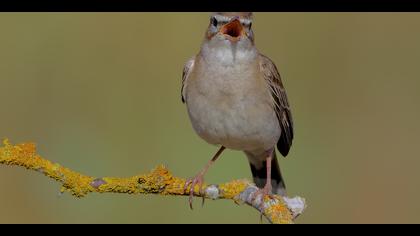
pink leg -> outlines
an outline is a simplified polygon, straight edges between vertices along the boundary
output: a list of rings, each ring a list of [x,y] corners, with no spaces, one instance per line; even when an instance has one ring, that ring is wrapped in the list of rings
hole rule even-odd
[[[267,157],[266,161],[267,165],[267,177],[266,184],[264,188],[265,189],[267,189],[267,191],[270,195],[272,193],[272,189],[271,174],[271,166],[272,158],[272,154],[271,154]]]
[[[222,146],[209,162],[206,165],[194,178],[187,179],[187,180],[184,186],[184,192],[187,192],[188,185],[192,184],[191,185],[187,193],[189,193],[189,204],[191,209],[193,209],[192,205],[193,201],[194,192],[194,188],[198,183],[199,187],[199,192],[202,193],[202,185],[204,181],[204,176],[207,172],[210,167],[218,158],[225,149],[225,148],[226,147]],[[203,197],[203,205],[204,203],[204,195]]]
[[[275,150],[273,149],[269,151],[268,150],[268,155],[266,159],[266,172],[267,170],[266,177],[266,183],[264,187],[264,188],[257,190],[253,195],[253,202],[260,194],[261,196],[261,202],[259,208],[260,206],[261,215],[264,209],[263,208],[264,199],[265,197],[269,197],[271,198],[273,197],[272,192],[271,172],[271,164],[273,153]]]

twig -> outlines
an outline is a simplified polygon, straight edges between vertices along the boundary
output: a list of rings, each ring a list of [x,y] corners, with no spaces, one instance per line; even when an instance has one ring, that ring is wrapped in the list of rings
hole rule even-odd
[[[178,195],[187,196],[188,194],[184,190],[185,179],[173,176],[163,165],[158,166],[149,173],[136,175],[131,177],[122,178],[114,177],[105,177],[97,178],[81,174],[45,159],[36,153],[36,146],[32,143],[26,143],[15,145],[11,145],[7,139],[3,141],[4,147],[0,147],[0,163],[13,166],[22,166],[28,169],[37,171],[61,183],[62,183],[61,192],[69,192],[74,196],[79,198],[83,197],[92,192],[101,193],[155,194],[166,195]],[[297,216],[302,213],[305,207],[305,203],[304,199],[297,197],[291,199],[278,196],[274,196],[274,199],[265,198],[263,204],[261,204],[261,199],[257,198],[252,201],[252,194],[258,189],[255,185],[246,180],[235,180],[227,183],[216,185],[209,185],[203,184],[204,193],[199,193],[198,186],[194,190],[194,195],[211,199],[230,199],[239,204],[244,203],[251,206],[260,211],[262,210],[263,215],[272,223],[292,223]],[[259,209],[261,205],[263,209]]]

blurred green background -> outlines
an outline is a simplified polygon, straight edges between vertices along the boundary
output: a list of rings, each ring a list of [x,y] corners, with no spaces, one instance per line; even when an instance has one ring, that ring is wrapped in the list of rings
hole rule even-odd
[[[161,163],[167,165],[175,175],[189,177],[200,170],[217,149],[207,144],[195,134],[190,124],[185,107],[180,100],[181,75],[184,62],[198,51],[208,23],[208,13],[1,13],[0,18],[0,138],[7,137],[14,143],[31,141],[36,143],[42,156],[83,173],[96,176],[128,176],[147,171]],[[306,198],[309,206],[297,223],[420,223],[419,148],[420,56],[420,14],[412,13],[255,13],[254,30],[259,50],[274,60],[280,70],[291,104],[295,123],[296,137],[289,157],[280,161],[290,196],[299,195]],[[93,194],[78,200],[67,194],[59,196],[59,184],[37,173],[14,167],[0,166],[0,223],[259,223],[259,213],[248,207],[236,205],[229,201],[207,201],[204,208],[200,208],[200,199],[196,199],[194,212],[190,210],[185,197],[139,196],[119,194]],[[251,176],[246,158],[241,152],[227,151],[208,174],[206,182],[217,183]]]

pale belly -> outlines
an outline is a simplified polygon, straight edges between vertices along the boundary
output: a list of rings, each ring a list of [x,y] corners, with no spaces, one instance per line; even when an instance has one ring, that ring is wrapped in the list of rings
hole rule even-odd
[[[194,80],[188,85],[187,92],[187,106],[189,115],[193,128],[199,136],[209,143],[217,145],[222,145],[230,149],[247,151],[266,150],[275,147],[276,143],[280,136],[280,129],[276,115],[271,102],[271,96],[265,87],[261,87],[263,83],[254,83],[251,79],[239,86],[233,79],[223,78],[224,79],[200,80]],[[211,80],[213,83],[206,83]]]

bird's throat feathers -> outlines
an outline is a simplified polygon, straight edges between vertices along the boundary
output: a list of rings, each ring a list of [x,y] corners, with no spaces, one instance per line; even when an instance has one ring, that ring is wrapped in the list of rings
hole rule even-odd
[[[258,54],[257,50],[253,47],[244,47],[239,43],[223,42],[223,45],[215,45],[211,42],[205,42],[202,46],[201,51],[201,55],[205,61],[216,64],[220,64],[224,66],[232,66],[240,64],[247,64],[255,61],[255,59]]]

